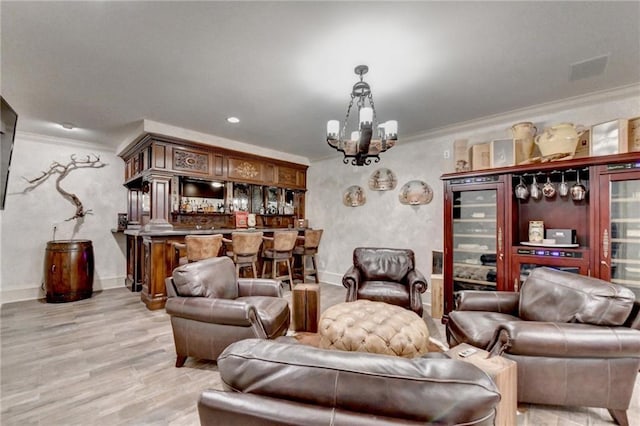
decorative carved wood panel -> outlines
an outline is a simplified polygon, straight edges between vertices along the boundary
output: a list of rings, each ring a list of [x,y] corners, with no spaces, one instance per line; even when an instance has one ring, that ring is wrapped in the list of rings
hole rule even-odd
[[[228,176],[230,180],[245,181],[249,181],[258,182],[262,181],[262,164],[257,161],[253,161],[245,159],[240,159],[232,157],[228,157]]]
[[[187,149],[180,149],[174,148],[173,151],[172,161],[174,170],[200,174],[209,174],[211,169],[210,164],[210,154],[206,152]]]

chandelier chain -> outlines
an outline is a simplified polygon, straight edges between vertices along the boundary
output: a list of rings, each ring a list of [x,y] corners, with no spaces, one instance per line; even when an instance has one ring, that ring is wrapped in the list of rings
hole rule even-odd
[[[339,136],[340,138],[345,136],[346,134],[346,129],[350,113],[351,108],[352,108],[355,97],[352,93],[351,98],[347,109],[345,119],[343,123],[341,136],[340,134]]]
[[[372,120],[373,120],[373,124],[376,124],[377,122],[376,110],[374,104],[374,103],[371,91],[368,96],[373,115]]]

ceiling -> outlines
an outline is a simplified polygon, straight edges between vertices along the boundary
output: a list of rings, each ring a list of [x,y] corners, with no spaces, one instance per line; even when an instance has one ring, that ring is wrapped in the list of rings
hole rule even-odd
[[[325,143],[326,120],[344,118],[357,64],[366,64],[371,69],[364,79],[371,85],[379,120],[397,119],[399,123],[399,141],[447,126],[565,98],[640,83],[640,2],[322,2],[318,1],[282,2],[132,2],[108,1],[62,2],[1,1],[1,94],[19,114],[18,130],[103,144],[115,148],[145,119],[315,159],[338,154]],[[606,63],[588,62],[572,72],[571,65],[607,55]],[[238,116],[242,122],[233,126],[225,121],[228,116]],[[59,124],[69,122],[78,128],[66,132]]]

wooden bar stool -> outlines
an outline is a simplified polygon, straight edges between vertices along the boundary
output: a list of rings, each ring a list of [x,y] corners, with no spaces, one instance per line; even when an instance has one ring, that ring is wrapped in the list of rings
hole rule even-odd
[[[213,235],[186,235],[184,243],[173,243],[175,260],[174,258],[174,266],[177,266],[213,257],[218,257],[222,244],[223,237],[220,233]],[[186,252],[185,256],[182,255]]]
[[[315,283],[319,283],[319,279],[317,271],[316,255],[318,251],[318,247],[322,236],[323,230],[321,229],[316,230],[306,229],[304,235],[297,238],[305,242],[301,245],[297,245],[294,249],[293,253],[295,257],[294,260],[294,271],[296,270],[295,266],[298,262],[295,260],[300,258],[300,266],[297,270],[301,275],[303,284],[308,276],[315,276]],[[310,259],[311,267],[307,267]]]
[[[262,277],[277,279],[288,279],[291,290],[293,288],[292,265],[293,255],[293,251],[298,235],[298,231],[275,231],[272,237],[263,237],[265,244],[263,248],[263,262]],[[287,265],[287,275],[278,275],[278,264],[283,262]],[[267,263],[271,265],[271,277],[265,275]]]
[[[227,239],[223,239],[224,243],[232,243],[232,251],[227,251],[227,255],[232,258],[236,266],[236,275],[240,278],[240,269],[246,267],[251,267],[253,278],[258,278],[256,267],[256,264],[262,243],[263,239],[263,232],[233,232],[231,240]]]

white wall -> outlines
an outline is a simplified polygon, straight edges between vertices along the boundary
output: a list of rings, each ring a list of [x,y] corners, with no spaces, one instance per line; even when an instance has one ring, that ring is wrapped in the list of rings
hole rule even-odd
[[[57,226],[56,239],[92,239],[95,261],[94,290],[123,286],[126,271],[124,235],[111,233],[111,229],[117,227],[117,213],[127,212],[127,191],[122,185],[124,177],[124,162],[113,153],[92,144],[31,134],[17,133],[14,146],[5,209],[0,216],[0,265],[0,303],[45,297],[41,288],[46,242],[53,239],[53,227]],[[61,181],[61,187],[68,192],[77,194],[85,209],[92,209],[92,214],[85,216],[84,220],[64,221],[75,214],[75,206],[61,195],[55,188],[56,174],[30,192],[23,193],[28,184],[23,178],[36,178],[55,161],[66,165],[73,153],[80,159],[94,153],[107,165],[103,168],[74,170]]]
[[[512,124],[522,121],[533,121],[541,131],[546,126],[565,121],[588,126],[613,119],[640,116],[639,88],[635,86],[618,90],[536,107],[461,125],[423,136],[412,142],[403,141],[401,133],[398,145],[382,154],[380,163],[359,167],[343,164],[341,156],[312,163],[309,169],[306,214],[312,228],[323,228],[324,232],[318,256],[320,276],[323,281],[339,284],[344,273],[352,263],[352,250],[358,246],[375,246],[409,248],[415,251],[417,266],[428,278],[431,272],[431,251],[443,249],[443,185],[439,178],[442,174],[454,171],[453,159],[444,159],[444,150],[452,152],[454,139],[468,139],[472,143],[510,137],[508,130]],[[397,196],[402,185],[413,178],[428,182],[435,194],[430,204],[419,206],[400,205]],[[379,167],[389,168],[397,174],[398,184],[395,190],[381,192],[368,190],[368,177]],[[347,207],[342,204],[342,195],[349,185],[359,185],[365,188],[367,203],[360,207]],[[397,117],[401,126],[403,117]]]

